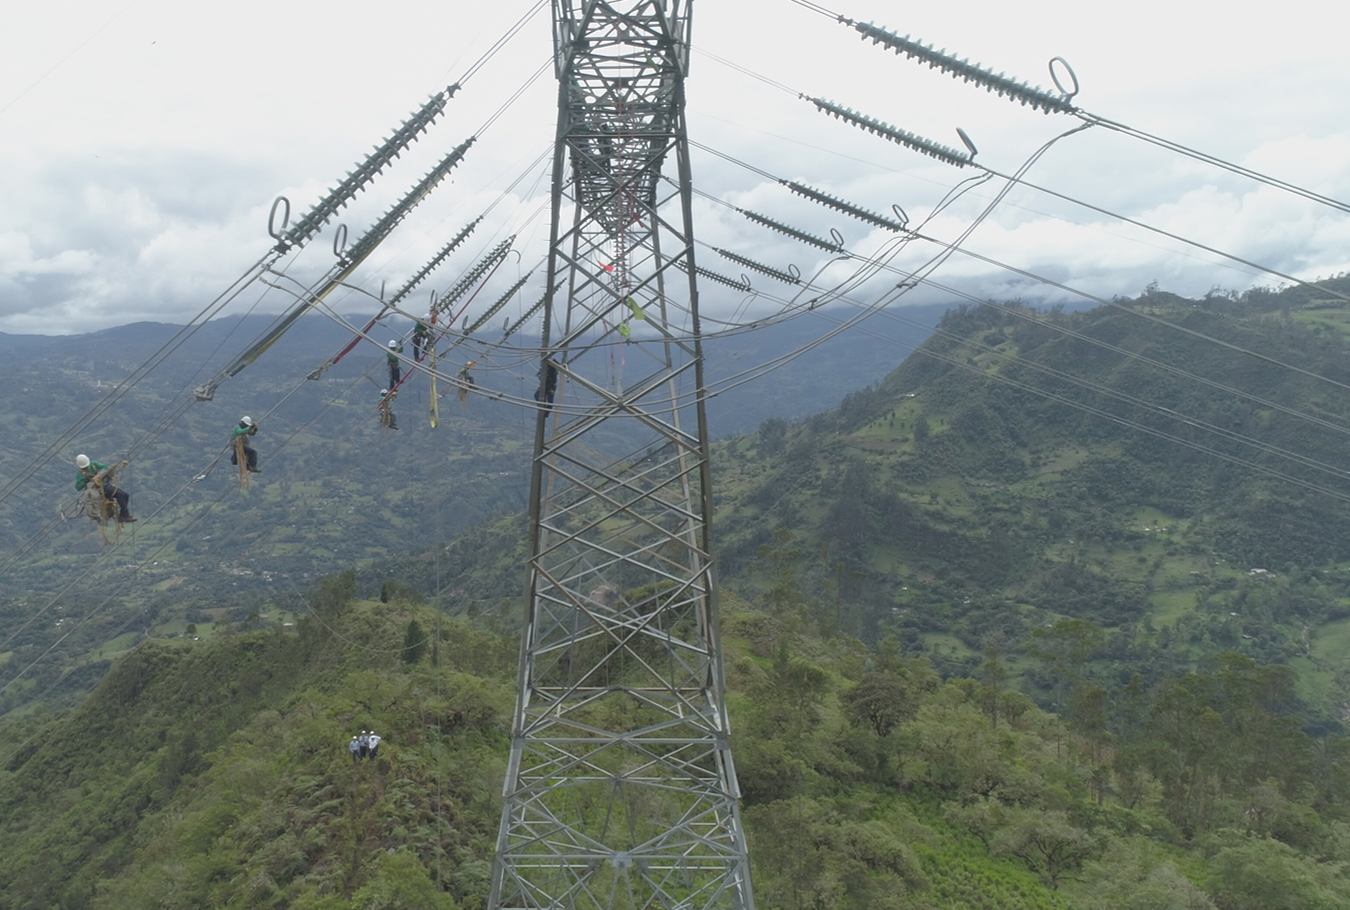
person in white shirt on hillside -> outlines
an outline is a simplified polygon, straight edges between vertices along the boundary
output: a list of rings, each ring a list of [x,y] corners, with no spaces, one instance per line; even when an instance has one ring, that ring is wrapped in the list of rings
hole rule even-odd
[[[369,757],[372,759],[376,758],[378,747],[382,738],[373,731],[370,731],[369,738]]]
[[[348,747],[354,764],[358,763],[360,759],[360,745],[358,736],[354,735]]]

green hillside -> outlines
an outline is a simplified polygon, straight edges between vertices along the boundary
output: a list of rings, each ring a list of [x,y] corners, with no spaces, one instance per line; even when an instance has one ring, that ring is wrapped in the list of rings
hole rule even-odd
[[[1030,659],[1040,632],[1059,619],[1087,620],[1105,630],[1093,667],[1104,685],[1123,686],[1134,671],[1153,681],[1183,672],[1204,658],[1229,651],[1295,667],[1311,715],[1335,727],[1350,705],[1350,597],[1350,460],[1345,455],[1350,401],[1344,390],[1270,362],[1271,357],[1337,381],[1350,382],[1341,306],[1306,301],[1290,292],[1185,300],[1160,293],[1078,314],[1039,314],[1014,307],[952,310],[929,342],[878,385],[848,396],[839,409],[796,423],[767,420],[757,434],[730,441],[717,452],[719,553],[724,579],[749,596],[770,595],[787,575],[804,590],[817,626],[874,641],[893,634],[910,655],[926,654],[945,674],[969,675],[989,644],[1013,653],[1038,697],[1050,698],[1053,682],[1044,664]],[[1140,316],[1155,317],[1254,352],[1248,355]],[[1187,371],[1189,377],[1143,362],[1141,357]],[[1262,401],[1245,400],[1219,387],[1235,387]]]
[[[920,353],[834,410],[793,422],[777,419],[715,446],[717,538],[733,740],[760,905],[786,908],[1302,910],[1350,906],[1350,742],[1343,737],[1350,697],[1350,561],[1345,450],[1348,308],[1290,291],[1186,300],[1157,292],[1085,313],[1038,313],[1012,306],[951,311]],[[445,546],[368,560],[317,585],[293,576],[231,592],[218,580],[157,578],[116,615],[155,616],[128,630],[92,625],[1,703],[0,798],[0,907],[482,907],[496,822],[522,609],[524,520],[507,517],[462,533]],[[353,732],[373,726],[388,738],[380,761],[353,766],[344,746]],[[33,628],[0,658],[8,668],[39,658],[57,631]],[[113,669],[82,704],[55,715],[48,679],[66,679],[66,701]],[[10,600],[6,622],[21,621],[31,606]]]
[[[215,619],[241,623],[254,613],[276,620],[299,605],[310,584],[322,575],[417,551],[524,509],[535,414],[497,395],[529,401],[531,362],[473,339],[462,343],[445,364],[474,358],[478,395],[463,402],[442,382],[439,428],[428,426],[429,386],[420,375],[407,382],[396,401],[399,431],[379,427],[375,403],[386,374],[385,352],[365,343],[315,381],[304,378],[352,337],[319,315],[303,318],[266,355],[174,422],[161,421],[271,322],[268,316],[213,320],[188,339],[166,362],[131,385],[116,403],[7,496],[0,511],[0,667],[10,674],[34,665],[0,692],[0,715],[41,702],[74,705],[107,669],[107,661],[142,638],[182,636],[191,623],[204,635]],[[0,384],[15,393],[0,399],[0,487],[17,476],[163,346],[172,346],[178,326],[139,324],[87,335],[60,337],[0,335]],[[719,396],[709,413],[715,436],[751,429],[762,415],[799,416],[835,404],[849,391],[886,374],[894,365],[894,349],[887,340],[839,338],[774,382],[740,384]],[[62,522],[55,515],[57,503],[72,500],[76,452],[110,463],[135,449],[123,476],[139,522],[126,528],[114,549],[88,520]],[[709,341],[708,378],[716,382],[819,338],[832,324],[816,313],[755,332]],[[245,413],[262,422],[255,442],[264,470],[241,492],[228,457],[220,458],[235,422]],[[901,337],[914,344],[926,337],[944,307],[914,307]],[[378,330],[380,338],[407,330],[395,322]],[[832,354],[847,351],[846,367],[831,366]],[[521,585],[513,575],[503,588],[514,593]]]
[[[1147,908],[1333,908],[1350,901],[1350,879],[1341,860],[1350,848],[1350,763],[1345,741],[1315,742],[1280,710],[1289,682],[1287,673],[1234,656],[1149,692],[1136,682],[1118,735],[1090,726],[1068,727],[1007,687],[1000,661],[989,658],[977,679],[940,680],[928,661],[903,658],[889,642],[874,652],[846,636],[816,637],[799,609],[753,610],[730,595],[724,627],[736,753],[759,904],[790,909],[877,907],[919,910],[1143,910]],[[311,614],[294,627],[230,632],[207,642],[147,642],[122,659],[82,706],[58,718],[35,716],[7,728],[0,770],[0,909],[131,908],[482,908],[484,903],[506,754],[515,642],[474,622],[447,618],[412,603],[400,584],[386,586],[386,602],[351,601],[351,574],[326,579],[310,597]],[[385,736],[378,759],[354,765],[345,747],[351,734],[369,727]]]

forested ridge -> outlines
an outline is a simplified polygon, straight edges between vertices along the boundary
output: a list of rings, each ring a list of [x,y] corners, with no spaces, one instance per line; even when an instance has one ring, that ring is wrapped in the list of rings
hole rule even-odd
[[[400,430],[381,429],[375,404],[387,369],[381,339],[408,332],[410,324],[391,319],[367,342],[312,382],[305,377],[352,338],[349,333],[319,316],[305,317],[257,362],[167,427],[160,420],[271,322],[267,315],[212,320],[160,367],[142,377],[103,415],[8,496],[0,513],[0,668],[26,667],[53,645],[55,649],[0,695],[0,715],[36,700],[75,704],[107,669],[109,660],[145,637],[182,636],[190,623],[205,632],[215,619],[235,622],[300,607],[305,591],[322,575],[419,550],[524,509],[534,412],[495,395],[531,400],[531,366],[495,354],[485,338],[462,341],[446,364],[474,360],[478,392],[463,402],[442,382],[439,428],[428,425],[429,386],[421,375],[407,381],[396,402]],[[86,335],[59,337],[0,335],[0,381],[13,393],[0,399],[0,474],[12,479],[173,336],[177,326],[138,324]],[[887,373],[897,358],[890,338],[849,342],[841,336],[773,383],[748,383],[723,393],[709,415],[714,435],[751,430],[761,415],[803,416],[829,406],[852,389]],[[114,551],[91,522],[56,520],[56,505],[73,499],[76,453],[112,464],[134,447],[138,450],[120,476],[140,522],[125,528]],[[708,375],[711,382],[793,349],[833,325],[814,314],[760,331],[708,342]],[[225,447],[232,429],[245,413],[261,423],[254,441],[264,470],[247,491],[239,491]],[[898,337],[916,343],[926,337],[944,306],[918,307]],[[521,584],[513,574],[503,587],[514,596]]]
[[[1350,900],[1344,857],[1350,845],[1350,753],[1345,739],[1308,737],[1291,713],[1290,672],[1231,654],[1156,687],[1134,680],[1099,725],[1059,720],[1012,687],[1007,664],[991,652],[974,678],[941,679],[926,658],[905,658],[890,638],[874,650],[845,635],[821,638],[792,596],[754,606],[729,595],[723,624],[736,755],[759,904],[787,908],[1131,908],[1335,908]],[[147,642],[120,660],[85,704],[55,719],[41,712],[8,727],[0,779],[0,908],[482,908],[484,903],[508,738],[516,643],[479,620],[446,617],[422,605],[400,582],[386,584],[382,600],[356,601],[354,575],[327,577],[310,596],[311,613],[295,627],[228,631],[207,642]],[[385,737],[378,760],[354,764],[345,748],[350,735],[368,727]]]
[[[760,906],[793,908],[1089,908],[1093,910],[1331,908],[1350,905],[1350,748],[1344,735],[1350,696],[1350,538],[1338,471],[1350,471],[1341,437],[1350,409],[1332,385],[1274,361],[1346,383],[1347,308],[1297,290],[1182,299],[1156,291],[1085,313],[1040,313],[1012,305],[952,310],[921,352],[832,411],[796,421],[777,419],[714,446],[716,534],[733,742]],[[517,651],[524,521],[510,517],[476,527],[439,548],[364,562],[311,588],[294,582],[196,618],[191,634],[138,640],[88,700],[63,714],[11,712],[0,732],[0,832],[14,849],[0,859],[0,907],[482,907],[496,822]],[[344,747],[352,732],[372,725],[388,738],[381,761],[353,766]]]

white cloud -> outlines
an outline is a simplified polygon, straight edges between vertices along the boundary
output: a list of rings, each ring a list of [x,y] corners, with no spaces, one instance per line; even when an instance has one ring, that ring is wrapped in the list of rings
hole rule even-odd
[[[464,71],[528,6],[526,2],[476,5],[392,0],[374,14],[367,4],[246,0],[225,10],[164,2],[136,3],[121,15],[92,0],[17,8],[0,39],[0,331],[82,331],[139,318],[186,320],[270,246],[263,227],[273,196],[285,192],[297,217],[430,93]],[[1296,0],[1261,18],[1215,14],[1210,4],[1145,0],[1128,9],[1096,7],[1065,16],[1059,3],[898,6],[888,0],[836,3],[843,13],[921,38],[1032,82],[1047,84],[1044,61],[1060,53],[1076,64],[1086,108],[1341,198],[1350,197],[1349,73],[1341,62],[1336,9]],[[982,162],[1008,172],[1073,121],[1034,113],[860,41],[856,33],[788,3],[750,0],[698,7],[694,43],[797,91],[819,95],[954,147],[956,125],[975,137]],[[1098,127],[1057,144],[1029,175],[1039,183],[1306,278],[1341,271],[1350,266],[1345,215]],[[827,117],[793,95],[695,54],[689,86],[691,137],[779,177],[796,179],[884,215],[898,202],[917,223],[967,171],[958,172]],[[970,249],[1104,297],[1137,292],[1152,279],[1185,294],[1265,280],[1202,253],[1021,188],[970,238]],[[489,206],[552,138],[555,93],[548,73],[487,132],[452,176],[358,273],[365,290],[394,289],[466,222]],[[485,122],[550,52],[545,12],[464,87],[435,128],[342,215],[353,239],[444,153]],[[823,237],[838,229],[853,249],[878,249],[888,234],[799,198],[751,171],[695,149],[694,177],[702,190]],[[772,265],[813,274],[830,256],[752,224],[722,205],[696,202],[696,236]],[[545,163],[508,194],[445,271],[449,274],[510,230],[522,233],[522,271],[542,256],[548,225],[528,218],[548,191]],[[973,294],[1054,300],[1065,294],[957,255],[938,274]],[[997,190],[992,184],[970,194],[925,230],[953,239]],[[332,260],[328,232],[301,256],[294,274],[313,277]],[[742,295],[709,287],[704,306],[734,309]],[[737,276],[742,269],[708,251],[699,251],[705,266]],[[338,308],[368,309],[369,301],[344,292],[334,296]],[[896,261],[917,264],[935,251],[917,243]],[[792,294],[766,277],[751,276],[764,294]],[[344,54],[355,30],[367,54]],[[279,310],[289,299],[275,294],[259,306]],[[876,278],[864,291],[880,295],[888,279]],[[934,299],[918,290],[905,301]]]

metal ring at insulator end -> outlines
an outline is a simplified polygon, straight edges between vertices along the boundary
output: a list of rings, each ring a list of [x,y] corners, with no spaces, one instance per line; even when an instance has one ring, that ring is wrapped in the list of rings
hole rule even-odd
[[[290,212],[291,208],[289,199],[283,195],[279,195],[274,201],[268,219],[268,234],[274,239],[279,241],[283,239],[283,234],[289,226]],[[276,223],[278,209],[284,205],[280,228]]]
[[[909,222],[909,218],[907,214],[899,204],[893,204],[892,209],[902,227],[907,227]]]
[[[1061,56],[1055,56],[1049,61],[1048,68],[1053,83],[1067,101],[1079,94],[1080,87],[1079,82],[1073,69],[1066,59]],[[1073,86],[1071,91],[1065,88],[1056,67],[1056,63],[1061,64]]]
[[[786,272],[795,280],[800,280],[801,274],[800,270],[793,264],[788,264]]]
[[[348,230],[345,223],[340,223],[335,231],[333,245],[333,252],[335,257],[341,257],[346,247],[348,234]]]
[[[830,228],[830,234],[832,239],[836,245],[841,248],[844,246],[845,240],[842,234],[836,228]]]

